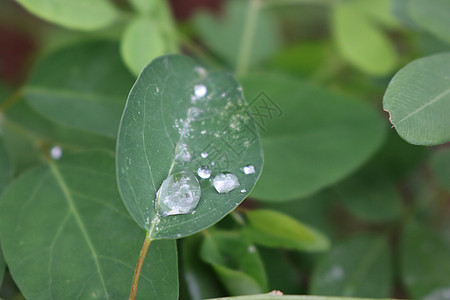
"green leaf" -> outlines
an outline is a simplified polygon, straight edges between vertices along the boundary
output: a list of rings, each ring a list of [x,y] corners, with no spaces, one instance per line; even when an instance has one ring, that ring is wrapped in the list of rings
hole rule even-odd
[[[228,297],[209,299],[207,300],[371,300],[367,298],[361,298],[339,297],[316,296],[304,295],[284,295],[282,296],[272,292],[270,293],[244,296],[232,297]],[[382,300],[384,299],[378,299],[378,300]],[[383,300],[389,300],[385,299]]]
[[[249,1],[233,0],[225,2],[224,15],[218,17],[206,12],[201,12],[194,17],[194,25],[202,41],[216,53],[232,66],[236,66],[240,53],[240,49],[243,38],[245,23],[247,19],[248,10],[253,8]],[[249,65],[254,65],[267,58],[275,52],[281,43],[280,38],[280,34],[277,22],[272,13],[268,10],[259,9],[252,39],[251,55]]]
[[[439,38],[445,41],[450,43],[450,2],[446,0],[410,0],[408,7],[409,13],[412,19],[421,27],[434,35]]]
[[[276,211],[270,210],[253,210],[246,213],[250,225],[245,228],[245,232],[253,242],[264,246],[277,248],[279,247],[303,251],[321,251],[329,249],[329,242],[327,238],[314,229],[307,226],[288,216]]]
[[[14,181],[3,195],[0,204],[0,229],[3,249],[10,271],[21,291],[27,299],[73,299],[77,298],[124,299],[128,296],[140,247],[145,235],[127,213],[120,200],[115,183],[113,155],[103,152],[88,152],[83,154],[64,157],[59,161],[30,170]],[[161,241],[151,245],[141,276],[139,293],[151,299],[178,299],[177,262],[175,241]]]
[[[193,300],[200,300],[213,297],[218,297],[226,293],[218,280],[215,276],[211,276],[213,270],[210,265],[207,264],[200,259],[201,242],[203,241],[203,237],[200,233],[199,234],[180,240],[181,263],[181,271],[187,286],[190,297]]]
[[[16,0],[32,13],[48,21],[53,22],[59,25],[73,29],[86,30],[93,30],[108,26],[116,20],[117,16],[117,11],[109,0],[67,0],[63,1],[57,0]]]
[[[135,10],[141,13],[146,14],[150,13],[156,9],[159,4],[160,1],[156,0],[130,0],[131,5],[133,6]]]
[[[351,0],[347,2],[339,2],[334,8],[332,18],[332,25],[333,35],[337,45],[338,49],[346,60],[354,66],[363,71],[369,74],[379,76],[388,74],[397,66],[397,55],[393,46],[389,40],[371,20],[369,16],[365,15],[363,10],[359,9]]]
[[[142,71],[143,67],[147,65],[150,61],[157,57],[167,53],[168,51],[162,31],[162,29],[157,22],[149,18],[143,17],[137,17],[129,23],[122,37],[121,44],[121,55],[126,64],[133,73],[137,75]]]
[[[201,250],[201,255],[202,259],[212,265],[218,275],[231,295],[239,295],[263,292],[267,289],[267,281],[263,265],[256,248],[245,236],[238,232],[225,232],[215,231],[207,235],[203,243]]]
[[[445,188],[450,191],[450,151],[448,148],[439,151],[434,154],[431,159],[431,167],[433,172],[441,186]]]
[[[301,283],[303,278],[300,273],[297,266],[290,255],[290,253],[282,249],[274,249],[262,247],[257,249],[263,261],[268,279],[269,290],[280,290],[287,294],[296,294],[305,292],[304,287]]]
[[[401,277],[410,297],[418,299],[446,299],[442,290],[447,289],[447,295],[450,288],[450,279],[448,275],[450,272],[450,258],[449,260],[450,247],[445,241],[429,228],[416,222],[409,222],[405,228],[403,234],[400,247],[401,263]]]
[[[0,197],[3,192],[5,188],[13,178],[13,164],[11,160],[10,156],[5,146],[4,140],[2,136],[0,136]]]
[[[378,172],[378,170],[367,167],[352,176],[336,186],[336,190],[342,201],[350,212],[357,217],[369,222],[383,222],[390,221],[399,217],[402,211],[402,200],[393,181],[383,172]]]
[[[217,222],[242,202],[252,189],[260,174],[263,162],[261,145],[256,126],[247,112],[247,108],[239,85],[231,75],[221,72],[210,72],[202,68],[190,58],[179,55],[171,55],[156,59],[144,69],[130,93],[120,126],[117,148],[117,163],[118,181],[123,201],[138,224],[151,233],[151,239],[167,239],[183,237],[199,231]],[[199,178],[201,189],[200,202],[192,213],[159,217],[155,210],[156,193],[165,179],[181,171],[193,175],[201,166],[209,166],[211,173],[209,180]],[[241,186],[227,193],[218,193],[213,185],[212,179],[221,172],[230,172],[236,176]],[[254,165],[255,174],[244,175],[243,167],[247,165]],[[209,154],[206,158],[201,157],[202,152]]]
[[[313,274],[310,290],[310,294],[329,295],[335,295],[349,297],[370,297],[377,298],[388,297],[391,293],[393,278],[391,262],[390,251],[386,242],[383,238],[379,237],[366,235],[354,237],[335,247],[317,264]]]
[[[381,144],[385,135],[384,124],[376,111],[366,104],[338,96],[302,81],[276,74],[246,76],[242,81],[246,99],[252,99],[250,110],[254,113],[259,106],[264,107],[258,112],[266,117],[259,117],[255,114],[255,118],[260,125],[264,127],[261,134],[265,157],[264,171],[252,195],[259,200],[270,201],[287,201],[310,195],[332,184],[353,172],[371,156]],[[280,117],[278,112],[264,110],[265,103],[269,103],[269,109],[281,108],[284,113]]]
[[[1,285],[3,280],[6,264],[0,248],[0,285]]]
[[[383,103],[384,108],[390,115],[390,120],[400,136],[408,142],[412,144],[421,145],[434,145],[444,143],[450,141],[450,118],[447,117],[450,110],[450,90],[449,86],[450,82],[449,72],[450,66],[450,53],[443,53],[418,59],[410,63],[396,74],[391,81],[384,96]]]
[[[379,0],[375,1],[357,0],[353,0],[354,7],[358,9],[363,13],[369,18],[375,22],[390,29],[397,29],[399,26],[399,24],[393,13],[393,0]]]
[[[25,97],[31,106],[44,116],[54,121],[71,127],[112,137],[116,136],[120,118],[128,92],[134,80],[121,61],[119,54],[119,48],[116,43],[103,41],[97,41],[81,44],[59,50],[45,57],[36,67],[24,89]]]
[[[26,101],[20,100],[6,111],[0,125],[2,127],[5,143],[12,157],[17,174],[40,162],[43,148],[48,148],[54,145],[58,145],[62,147],[64,152],[73,151],[90,148],[114,150],[114,140],[106,137],[56,124],[43,117],[32,109]]]

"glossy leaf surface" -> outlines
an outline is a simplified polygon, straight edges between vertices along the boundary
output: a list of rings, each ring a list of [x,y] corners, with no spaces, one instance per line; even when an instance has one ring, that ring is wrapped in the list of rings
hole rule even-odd
[[[247,112],[247,108],[240,86],[231,75],[221,72],[209,72],[187,57],[179,55],[170,55],[156,59],[144,69],[130,93],[121,123],[117,146],[117,163],[118,181],[123,201],[131,214],[141,227],[151,232],[152,239],[178,238],[192,234],[217,222],[237,206],[249,194],[256,182],[262,169],[262,150],[256,126]],[[198,169],[206,165],[211,171],[211,177],[207,179],[198,178],[201,188],[200,202],[192,213],[167,216],[159,218],[155,210],[156,193],[165,179],[171,175],[181,171],[197,175]],[[213,178],[221,172],[230,172],[236,176],[240,185],[228,193],[218,193],[213,185]],[[246,165],[254,165],[255,173],[247,175],[242,170]]]
[[[390,120],[400,136],[408,142],[417,145],[434,145],[444,143],[450,141],[450,118],[447,117],[450,110],[450,53],[444,53],[418,59],[412,62],[399,71],[391,81],[385,94],[383,101],[384,109],[390,113]]]
[[[0,200],[0,229],[4,254],[10,270],[15,281],[27,299],[73,299],[77,298],[124,299],[128,296],[136,263],[145,234],[135,223],[127,213],[121,201],[116,188],[114,172],[114,160],[112,155],[104,152],[89,152],[70,156],[26,172],[11,184]],[[139,293],[151,298],[178,299],[177,261],[174,241],[152,242],[141,276]]]

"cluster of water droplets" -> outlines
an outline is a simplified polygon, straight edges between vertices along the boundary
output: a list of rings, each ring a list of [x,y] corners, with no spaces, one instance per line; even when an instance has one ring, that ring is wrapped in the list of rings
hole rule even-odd
[[[158,215],[162,217],[167,216],[193,213],[199,202],[201,197],[201,189],[200,182],[204,180],[210,181],[219,194],[224,194],[232,191],[241,186],[238,178],[235,174],[228,172],[221,172],[213,176],[212,168],[218,168],[213,160],[208,163],[201,160],[208,158],[209,154],[206,152],[201,152],[199,156],[201,157],[197,170],[195,174],[189,171],[183,171],[175,173],[167,177],[163,182],[156,195],[155,208]],[[199,115],[204,115],[209,112],[192,106],[188,111],[187,117],[176,121],[174,126],[178,129],[180,140],[175,149],[175,162],[183,164],[190,163],[194,156],[188,147],[187,139],[194,138],[191,133],[195,130],[191,127],[191,123],[198,120]],[[202,84],[197,84],[193,86],[193,91],[191,97],[191,102],[195,105],[200,102],[212,97],[208,93],[208,89],[206,85]],[[227,124],[231,129],[237,131],[241,130],[241,123],[246,121],[242,115],[232,115]],[[236,109],[235,104],[228,102],[220,111],[220,116],[227,117],[227,111],[231,109]],[[256,172],[253,165],[246,165],[240,169],[246,175],[250,175]],[[195,70],[201,80],[206,77],[208,71],[198,66]],[[220,133],[211,133],[205,127],[198,131],[201,135],[212,134],[216,137],[220,137]],[[227,93],[223,92],[219,95],[223,98],[227,97]],[[242,188],[239,193],[247,193],[246,189]],[[237,106],[243,106],[241,99]]]

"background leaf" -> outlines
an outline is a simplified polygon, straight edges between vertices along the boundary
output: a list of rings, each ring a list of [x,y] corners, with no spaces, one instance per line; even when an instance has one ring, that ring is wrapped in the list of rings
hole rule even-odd
[[[227,289],[231,295],[242,295],[262,292],[267,290],[267,281],[263,265],[256,248],[245,236],[237,232],[221,232],[215,231],[207,235],[203,243],[201,251],[201,256],[203,260],[211,264]]]
[[[357,6],[358,2],[353,1],[339,2],[334,8],[332,18],[332,25],[333,35],[339,50],[345,59],[354,66],[367,73],[373,75],[385,75],[393,71],[397,63],[397,55],[393,46],[389,40],[371,20],[370,15],[366,15],[364,10]]]
[[[327,250],[329,246],[327,238],[317,231],[307,226],[288,216],[276,211],[270,210],[254,210],[246,212],[249,224],[244,230],[248,237],[254,242],[261,245],[271,247],[278,247],[303,251],[318,251]]]
[[[310,293],[318,295],[332,295],[350,297],[369,297],[376,298],[389,297],[392,288],[393,280],[390,251],[386,242],[383,238],[367,235],[354,237],[339,245],[332,249],[320,262],[316,267],[314,271],[310,288]]]
[[[408,10],[412,19],[421,27],[434,35],[439,38],[445,41],[450,43],[450,37],[448,28],[450,28],[450,2],[445,0],[409,0]]]
[[[119,48],[116,43],[104,41],[95,41],[61,49],[45,57],[36,67],[25,87],[25,97],[30,105],[37,111],[46,117],[54,121],[71,127],[88,131],[114,138],[116,136],[121,113],[123,109],[128,92],[134,80],[121,61],[119,54]]]
[[[128,24],[121,41],[121,54],[126,64],[133,73],[137,75],[142,71],[143,67],[147,65],[151,60],[168,52],[167,46],[163,34],[162,29],[156,21],[146,17],[137,17]]]
[[[244,29],[250,1],[232,0],[225,2],[224,15],[218,17],[204,12],[197,14],[194,19],[193,22],[200,37],[210,48],[232,66],[236,66],[239,54],[239,49]],[[276,20],[269,10],[260,9],[258,14],[252,41],[252,51],[249,64],[254,65],[265,59],[276,51],[280,44],[280,31]]]
[[[450,280],[447,275],[450,271],[450,260],[448,254],[450,251],[450,246],[445,241],[429,228],[422,224],[415,222],[409,222],[405,227],[401,241],[400,251],[401,259],[401,272],[402,280],[411,298],[430,299],[446,299],[445,293],[447,295],[450,288]],[[442,292],[447,288],[447,293]]]
[[[450,111],[450,90],[449,86],[450,82],[449,72],[450,66],[450,53],[443,53],[427,57],[418,59],[412,62],[398,72],[391,81],[384,96],[383,103],[384,109],[389,112],[391,122],[396,129],[399,135],[409,143],[420,145],[434,145],[444,143],[450,141],[450,118],[448,118],[448,111]]]
[[[122,198],[131,214],[142,228],[152,232],[152,239],[178,238],[189,235],[205,228],[217,222],[242,202],[256,183],[262,168],[262,151],[256,127],[246,110],[245,102],[239,85],[231,75],[221,72],[210,72],[202,68],[193,60],[177,54],[158,58],[145,68],[130,93],[121,123],[117,145],[117,164],[118,180]],[[159,218],[155,211],[155,203],[156,193],[163,181],[170,175],[180,171],[196,173],[200,166],[209,166],[212,173],[210,179],[200,179],[201,191],[200,202],[192,213]],[[212,180],[217,174],[227,171],[237,176],[240,186],[228,193],[219,194],[213,186]],[[245,175],[242,168],[249,164],[255,167],[255,174]],[[208,157],[202,157],[200,153],[207,153]]]
[[[189,295],[191,300],[200,300],[213,297],[217,297],[226,294],[222,286],[216,277],[210,275],[214,271],[211,266],[200,259],[200,251],[203,239],[201,234],[197,234],[190,237],[180,240],[181,264],[181,271],[184,278]]]
[[[246,98],[252,103],[250,109],[254,114],[258,113],[265,116],[255,118],[263,129],[261,133],[265,156],[264,171],[251,196],[259,200],[270,201],[283,201],[296,199],[310,195],[348,175],[367,160],[381,144],[385,133],[383,122],[373,109],[364,103],[337,96],[325,90],[295,79],[277,74],[266,74],[264,75],[250,75],[241,80]],[[273,111],[277,106],[283,111],[282,117]]]
[[[269,293],[267,294],[263,294],[243,296],[233,297],[229,297],[209,299],[210,300],[359,300],[368,300],[368,298],[362,298],[340,297],[319,296],[307,295],[298,295],[300,296],[292,295],[285,295],[281,296],[273,293]]]
[[[85,298],[123,299],[128,296],[135,266],[144,234],[128,215],[120,200],[115,183],[113,155],[102,152],[89,152],[68,157],[28,171],[12,183],[2,197],[0,204],[0,230],[3,251],[11,273],[24,296],[29,299],[64,299]],[[139,293],[151,298],[178,299],[177,263],[175,241],[153,242],[142,272]]]
[[[101,28],[111,24],[117,19],[117,11],[109,0],[97,0],[93,1],[89,0],[66,0],[62,2],[58,0],[17,0],[21,4],[32,13],[48,21],[53,22],[59,25],[74,29],[85,30],[92,30]]]
[[[439,151],[435,153],[431,159],[431,166],[432,170],[438,181],[443,187],[450,191],[450,151],[448,148]]]
[[[13,164],[11,160],[10,156],[5,146],[4,141],[2,136],[0,134],[0,197],[3,192],[5,188],[13,178]]]

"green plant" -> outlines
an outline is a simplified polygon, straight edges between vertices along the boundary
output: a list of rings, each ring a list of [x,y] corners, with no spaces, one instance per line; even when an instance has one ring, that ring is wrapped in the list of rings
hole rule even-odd
[[[448,0],[224,0],[220,17],[209,11],[197,11],[188,21],[173,19],[169,3],[163,0],[95,1],[17,0],[29,12],[60,27],[38,22],[9,2],[0,0],[0,27],[5,24],[38,39],[38,59],[24,83],[0,84],[0,283],[0,297],[7,299],[201,299],[227,296],[234,300],[295,299],[394,298],[449,299],[450,281],[449,195],[450,185],[450,105],[450,6]],[[310,296],[281,296],[280,292]]]

